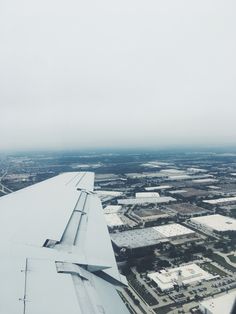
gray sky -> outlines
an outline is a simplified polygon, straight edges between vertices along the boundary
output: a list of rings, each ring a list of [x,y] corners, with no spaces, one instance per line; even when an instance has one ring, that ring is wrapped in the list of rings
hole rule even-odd
[[[85,0],[0,0],[0,112],[1,116],[0,131],[1,136],[0,149],[57,148],[114,147],[160,146],[205,144],[214,145],[222,144],[229,145],[236,144],[236,0],[161,0]]]

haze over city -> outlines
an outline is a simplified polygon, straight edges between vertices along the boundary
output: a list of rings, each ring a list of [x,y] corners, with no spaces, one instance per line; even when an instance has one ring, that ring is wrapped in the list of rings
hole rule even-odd
[[[3,137],[0,144],[0,150],[19,149],[58,148],[115,147],[158,147],[192,145],[231,145],[235,144],[236,130],[235,124],[236,108],[235,76],[236,70],[235,1],[221,1],[158,1],[122,0],[117,2],[105,0],[97,1],[57,1],[53,0],[31,1],[2,0],[0,12],[0,41],[1,45],[0,58],[0,89],[1,117],[0,132]]]
[[[232,0],[121,0],[117,1],[107,0],[0,0],[0,7],[0,277],[0,314],[187,314],[236,314],[236,59],[236,2]]]

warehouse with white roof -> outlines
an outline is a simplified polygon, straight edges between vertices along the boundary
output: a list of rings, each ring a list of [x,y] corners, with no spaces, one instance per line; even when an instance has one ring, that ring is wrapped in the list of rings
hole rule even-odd
[[[154,186],[146,187],[145,190],[148,191],[162,190],[166,189],[170,189],[173,187],[169,185],[160,185],[158,186]]]
[[[135,194],[135,197],[138,198],[147,198],[145,197],[151,198],[155,198],[160,196],[158,192],[139,192]]]
[[[169,240],[162,238],[164,237],[153,229],[155,228],[150,227],[148,228],[136,229],[115,233],[110,234],[113,243],[116,247],[121,248],[137,249],[142,248],[146,248],[155,246],[161,242],[166,242]]]
[[[233,197],[229,197],[214,199],[210,200],[206,200],[202,201],[208,204],[214,205],[228,203],[234,203],[236,202],[236,198],[235,196]]]
[[[236,220],[232,218],[218,214],[213,215],[203,216],[192,218],[191,217],[191,222],[203,229],[208,229],[206,230],[221,232],[232,231],[236,231]]]
[[[109,205],[104,208],[104,214],[106,222],[108,226],[108,227],[112,228],[117,227],[124,226],[125,224],[122,220],[120,213],[121,213],[122,206],[118,205]]]
[[[236,291],[234,291],[223,295],[205,300],[201,302],[199,308],[203,314],[233,314],[233,307],[235,306],[236,300]]]
[[[122,207],[121,205],[109,205],[104,208],[104,213],[106,214],[117,213],[121,211]]]
[[[163,204],[172,202],[176,201],[176,199],[172,197],[165,196],[161,197],[160,196],[158,197],[142,197],[123,199],[118,199],[118,204],[123,205],[129,205],[146,204],[150,203],[157,204]]]
[[[116,247],[120,248],[124,247],[132,249],[144,248],[145,247],[155,246],[160,243],[167,242],[178,239],[186,238],[189,240],[190,236],[195,235],[195,232],[181,225],[177,224],[167,224],[169,225],[164,225],[156,227],[151,227],[139,229],[135,229],[111,234],[111,238]]]
[[[175,239],[187,236],[188,235],[194,235],[195,233],[194,231],[186,227],[176,223],[172,224],[170,224],[154,227],[152,228],[156,231],[163,237],[168,238]]]
[[[105,214],[105,219],[107,223],[108,226],[110,227],[114,227],[123,226],[124,224],[120,217],[120,216],[115,213],[110,213],[112,214]]]

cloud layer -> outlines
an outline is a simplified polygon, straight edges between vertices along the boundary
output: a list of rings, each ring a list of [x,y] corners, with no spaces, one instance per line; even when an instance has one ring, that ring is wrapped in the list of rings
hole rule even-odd
[[[100,1],[50,0],[32,1],[2,0],[0,6],[0,112],[1,116],[0,131],[1,136],[0,149],[115,147],[154,147],[186,145],[235,145],[236,131],[235,117],[236,113],[236,36],[235,1],[208,1],[170,0],[164,1],[154,0],[144,1],[138,0]]]

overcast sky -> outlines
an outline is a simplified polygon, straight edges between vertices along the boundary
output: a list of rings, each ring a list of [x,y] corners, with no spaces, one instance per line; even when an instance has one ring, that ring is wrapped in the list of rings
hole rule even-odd
[[[195,145],[236,145],[236,0],[161,0],[36,0],[0,0],[0,146],[0,150],[9,149],[52,148],[121,147],[153,147]]]

